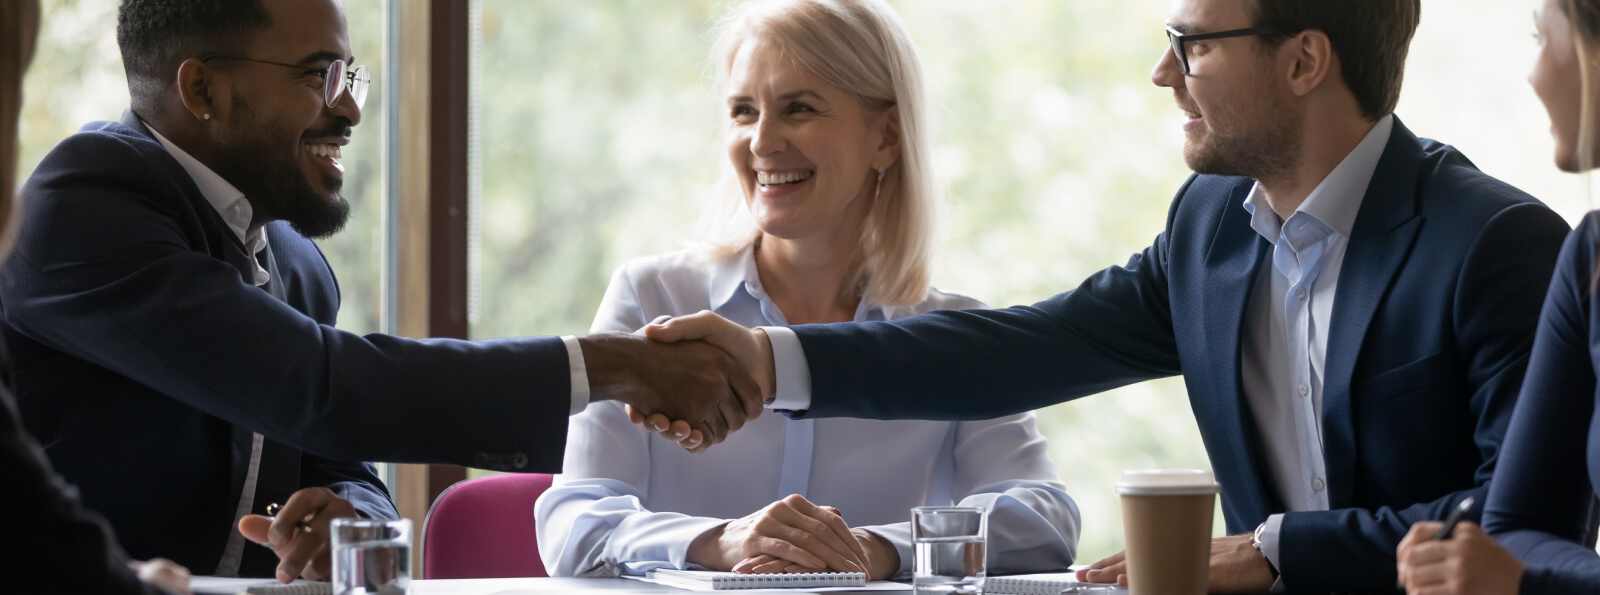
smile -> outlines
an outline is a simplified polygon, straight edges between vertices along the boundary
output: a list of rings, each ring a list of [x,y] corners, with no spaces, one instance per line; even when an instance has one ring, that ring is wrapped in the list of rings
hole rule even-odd
[[[306,151],[314,156],[325,159],[337,170],[341,172],[345,169],[339,161],[342,156],[342,151],[340,145],[329,143],[305,143]]]
[[[797,184],[805,181],[812,177],[815,172],[809,171],[795,172],[771,173],[757,172],[756,176],[758,184],[770,187]]]

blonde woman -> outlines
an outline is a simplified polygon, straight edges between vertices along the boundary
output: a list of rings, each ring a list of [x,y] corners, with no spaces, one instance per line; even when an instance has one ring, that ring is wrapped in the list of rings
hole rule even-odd
[[[76,495],[49,466],[39,445],[23,430],[8,387],[0,386],[0,478],[4,478],[4,488],[0,490],[0,510],[6,510],[9,518],[0,534],[0,591],[27,593],[188,593],[189,576],[187,569],[160,558],[146,563],[130,562],[101,518],[81,510]],[[38,0],[8,0],[0,3],[0,231],[0,261],[9,253],[17,223],[12,192],[23,75],[33,54],[39,21]],[[4,350],[0,347],[0,384],[9,384],[10,366]]]
[[[713,59],[726,100],[727,197],[707,214],[712,248],[636,259],[616,272],[591,330],[634,330],[659,318],[711,310],[747,326],[890,320],[933,310],[982,308],[980,301],[929,287],[930,238],[936,193],[928,161],[930,142],[919,57],[902,22],[882,0],[762,0],[741,5],[721,24]],[[623,407],[602,404],[572,418],[563,474],[537,504],[539,542],[544,563],[553,576],[615,576],[665,567],[764,573],[810,570],[867,571],[874,580],[910,574],[909,508],[956,503],[990,509],[989,573],[1065,570],[1074,559],[1080,517],[1059,480],[1031,413],[980,422],[793,420],[777,415],[762,416],[709,452],[692,454],[665,439],[640,433]]]
[[[1398,559],[1400,578],[1410,594],[1600,593],[1600,556],[1595,552],[1596,499],[1600,492],[1600,409],[1596,408],[1597,368],[1600,364],[1600,324],[1594,313],[1600,304],[1600,230],[1596,212],[1591,212],[1566,241],[1545,301],[1522,392],[1507,431],[1483,515],[1483,527],[1463,522],[1447,540],[1434,541],[1440,523],[1417,523],[1400,545]],[[1540,0],[1535,19],[1541,48],[1529,80],[1547,110],[1556,147],[1555,164],[1565,172],[1587,172],[1597,167],[1600,93],[1600,0]]]

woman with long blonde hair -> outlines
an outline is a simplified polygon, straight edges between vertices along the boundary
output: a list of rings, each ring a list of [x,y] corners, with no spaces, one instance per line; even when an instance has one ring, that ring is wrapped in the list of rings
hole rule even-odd
[[[5,478],[0,491],[0,507],[8,516],[0,535],[0,590],[23,593],[188,593],[188,571],[162,559],[144,563],[130,562],[101,518],[81,510],[75,492],[56,475],[42,454],[42,449],[23,429],[9,390],[10,364],[0,344],[0,478]],[[0,3],[0,261],[10,252],[18,215],[13,190],[23,75],[32,59],[39,23],[39,0],[5,0]]]
[[[1524,384],[1503,443],[1483,514],[1483,528],[1464,522],[1445,540],[1432,539],[1441,529],[1440,522],[1418,523],[1400,544],[1398,562],[1401,581],[1410,594],[1600,593],[1600,555],[1595,552],[1597,499],[1600,495],[1600,420],[1596,371],[1600,366],[1600,290],[1600,211],[1589,213],[1566,241],[1545,301]],[[1595,170],[1600,135],[1600,0],[1541,0],[1536,19],[1541,51],[1528,79],[1547,110],[1556,147],[1555,165],[1567,173]]]
[[[633,331],[657,318],[712,310],[748,327],[896,319],[932,310],[982,308],[976,300],[930,287],[930,249],[937,194],[929,161],[931,141],[919,58],[906,27],[883,0],[760,0],[739,5],[721,24],[712,57],[725,102],[726,191],[707,212],[707,248],[632,260],[615,273],[592,331]],[[536,506],[541,555],[552,576],[612,576],[665,568],[700,568],[760,573],[828,570],[867,572],[874,580],[909,574],[912,558],[907,520],[909,507],[958,503],[990,509],[989,572],[1063,571],[1075,559],[1079,514],[1060,483],[1031,413],[980,422],[793,420],[774,414],[756,419],[709,452],[689,454],[673,442],[637,431],[623,407],[601,403],[571,418],[564,472]]]

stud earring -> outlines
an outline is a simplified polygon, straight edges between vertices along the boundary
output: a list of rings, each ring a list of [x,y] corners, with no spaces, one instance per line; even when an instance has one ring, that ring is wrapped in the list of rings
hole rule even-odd
[[[208,113],[206,113],[202,116],[204,120],[210,120],[212,116]]]
[[[874,202],[876,202],[881,191],[882,183],[886,171],[886,167],[880,167],[882,166],[876,168],[877,172],[877,181],[874,192]]]

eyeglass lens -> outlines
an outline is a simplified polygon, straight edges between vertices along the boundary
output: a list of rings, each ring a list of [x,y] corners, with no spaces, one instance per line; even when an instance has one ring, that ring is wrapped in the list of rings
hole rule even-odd
[[[1187,75],[1191,74],[1189,65],[1184,48],[1184,44],[1180,38],[1169,31],[1168,36],[1172,51],[1183,75]]]
[[[367,68],[363,66],[356,67],[353,71],[349,71],[346,63],[342,60],[336,60],[329,65],[325,80],[325,98],[328,106],[332,107],[336,105],[348,86],[352,97],[358,109],[362,108],[368,93],[370,80],[367,75]]]

